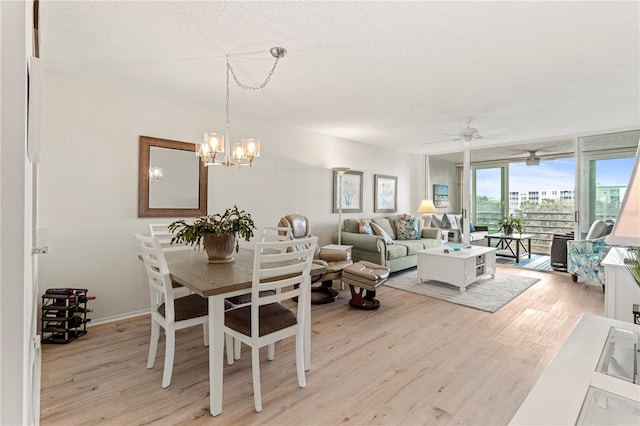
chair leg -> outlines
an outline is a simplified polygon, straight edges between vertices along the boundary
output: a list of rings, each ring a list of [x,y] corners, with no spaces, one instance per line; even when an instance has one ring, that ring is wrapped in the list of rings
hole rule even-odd
[[[261,394],[260,375],[260,369],[259,348],[256,343],[252,347],[252,374],[254,397],[254,403],[256,412],[261,412],[262,410]]]
[[[232,336],[227,334],[226,333],[225,338],[226,356],[228,365],[233,365],[234,363],[234,340]]]
[[[575,274],[571,274],[571,277],[573,282],[577,282],[578,280],[578,276]]]
[[[165,388],[169,386],[171,382],[172,371],[174,359],[175,349],[175,330],[169,327],[169,328],[165,330],[166,339],[165,346],[165,357],[162,387]]]
[[[301,333],[297,333],[295,338],[296,342],[296,365],[298,380],[299,387],[303,388],[306,387],[306,382],[304,356],[303,337]]]
[[[155,360],[159,338],[159,324],[152,319],[151,326],[151,336],[150,341],[148,358],[147,367],[149,369],[154,367]]]
[[[209,331],[208,320],[203,323],[203,324],[204,346],[207,347],[209,346]]]
[[[275,343],[270,343],[267,348],[268,354],[267,356],[269,361],[271,361],[274,359],[275,353]]]
[[[235,360],[239,360],[241,356],[241,341],[237,339],[235,339],[234,344],[234,354]]]

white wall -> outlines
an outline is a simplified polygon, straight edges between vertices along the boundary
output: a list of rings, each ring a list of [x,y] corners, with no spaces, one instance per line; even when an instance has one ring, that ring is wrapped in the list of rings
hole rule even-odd
[[[435,156],[430,156],[429,162],[430,174],[430,183],[432,186],[430,190],[433,198],[433,184],[439,184],[448,185],[449,201],[449,206],[446,208],[438,208],[438,212],[459,213],[462,207],[458,200],[458,181],[456,173],[456,163],[439,158],[436,154]]]
[[[143,135],[196,143],[206,131],[223,131],[224,111],[159,97],[151,94],[97,83],[45,70],[43,107],[43,137],[41,161],[41,227],[48,228],[53,252],[41,259],[40,288],[63,287],[89,288],[89,294],[98,297],[91,304],[95,310],[91,317],[97,320],[148,309],[148,292],[141,263],[136,259],[133,233],[147,231],[147,225],[160,220],[137,218],[138,136]],[[346,166],[364,172],[363,213],[342,215],[346,217],[373,216],[373,174],[398,175],[398,212],[415,213],[424,192],[422,158],[323,135],[299,128],[239,116],[231,110],[232,133],[241,136],[255,136],[262,140],[262,154],[253,167],[238,169],[214,167],[209,170],[209,212],[219,212],[235,204],[251,213],[258,228],[275,225],[282,215],[297,212],[309,217],[320,244],[330,243],[332,232],[337,230],[338,214],[332,214],[332,166]]]

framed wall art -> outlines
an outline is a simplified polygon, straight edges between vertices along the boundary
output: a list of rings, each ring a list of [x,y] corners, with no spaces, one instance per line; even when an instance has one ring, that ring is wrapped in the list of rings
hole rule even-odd
[[[374,212],[397,212],[397,177],[376,174],[374,177]]]
[[[448,193],[448,185],[434,184],[433,187],[433,197],[434,204],[436,208],[446,208],[449,206]]]
[[[340,202],[341,204],[343,213],[357,213],[362,212],[363,196],[363,172],[349,170],[342,175],[342,184],[340,185],[339,173],[333,170],[333,213],[339,213]]]

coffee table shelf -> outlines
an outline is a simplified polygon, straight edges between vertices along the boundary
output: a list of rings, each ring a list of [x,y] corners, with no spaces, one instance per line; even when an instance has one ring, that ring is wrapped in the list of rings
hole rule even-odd
[[[444,247],[440,247],[418,251],[417,273],[420,280],[434,280],[444,282],[458,287],[460,292],[464,292],[466,287],[472,283],[486,277],[495,277],[496,263],[495,257],[496,248],[472,246],[458,251]]]

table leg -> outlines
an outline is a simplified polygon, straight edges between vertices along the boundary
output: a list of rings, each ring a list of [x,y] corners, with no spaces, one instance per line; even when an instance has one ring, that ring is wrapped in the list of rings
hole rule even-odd
[[[520,247],[521,242],[520,240],[516,240],[516,263],[520,262],[519,261]]]
[[[531,256],[531,238],[529,238],[528,241],[528,257],[530,260]]]
[[[210,391],[210,413],[214,416],[221,414],[222,410],[223,378],[224,331],[224,295],[208,297],[209,345],[209,369]]]

